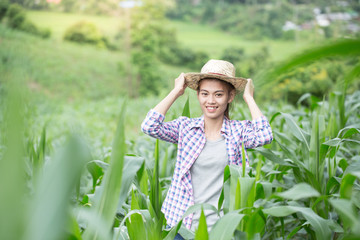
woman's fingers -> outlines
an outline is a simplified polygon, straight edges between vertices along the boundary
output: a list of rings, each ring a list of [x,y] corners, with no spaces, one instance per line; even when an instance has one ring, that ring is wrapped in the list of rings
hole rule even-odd
[[[183,94],[187,86],[185,80],[185,75],[186,74],[182,73],[175,79],[175,85],[174,89],[177,89],[181,95],[182,94]]]
[[[244,97],[250,96],[253,97],[254,89],[254,87],[252,79],[250,79],[250,78],[246,80],[248,81],[245,87],[244,93]]]

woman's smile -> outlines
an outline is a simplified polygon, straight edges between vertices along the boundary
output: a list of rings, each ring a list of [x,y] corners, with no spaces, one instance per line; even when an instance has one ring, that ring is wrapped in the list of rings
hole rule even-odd
[[[200,82],[198,93],[198,99],[203,113],[205,118],[210,119],[217,119],[222,120],[224,116],[224,113],[227,108],[227,106],[233,99],[233,97],[225,83],[221,81],[212,79],[205,79]]]
[[[214,106],[207,106],[206,108],[209,112],[213,113],[211,112],[215,112],[218,107]]]

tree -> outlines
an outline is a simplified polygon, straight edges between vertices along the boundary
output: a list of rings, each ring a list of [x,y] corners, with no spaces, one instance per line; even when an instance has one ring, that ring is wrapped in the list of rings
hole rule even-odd
[[[161,38],[167,31],[164,27],[165,17],[165,13],[167,6],[164,1],[148,0],[144,0],[142,6],[136,7],[133,11],[131,17],[131,60],[136,69],[137,79],[135,86],[132,88],[137,90],[139,95],[158,94],[162,80],[157,58],[161,44]]]

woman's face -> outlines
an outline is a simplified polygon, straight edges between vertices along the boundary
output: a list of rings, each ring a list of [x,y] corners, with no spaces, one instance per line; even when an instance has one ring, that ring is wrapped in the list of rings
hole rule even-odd
[[[205,79],[200,82],[198,93],[198,99],[203,113],[205,118],[217,120],[223,119],[225,110],[226,110],[228,104],[232,102],[234,98],[235,94],[235,90],[230,90],[226,83],[222,81],[214,79]]]

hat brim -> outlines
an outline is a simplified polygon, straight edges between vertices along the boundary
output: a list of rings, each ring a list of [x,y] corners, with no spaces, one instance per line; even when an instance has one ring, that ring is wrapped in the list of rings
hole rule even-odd
[[[208,74],[202,73],[186,73],[184,77],[185,77],[185,81],[188,87],[195,90],[198,90],[199,82],[203,79],[218,79],[229,83],[233,85],[237,91],[242,91],[244,90],[247,83],[247,79],[246,78],[238,77],[230,77],[216,74],[212,74],[206,73]]]

